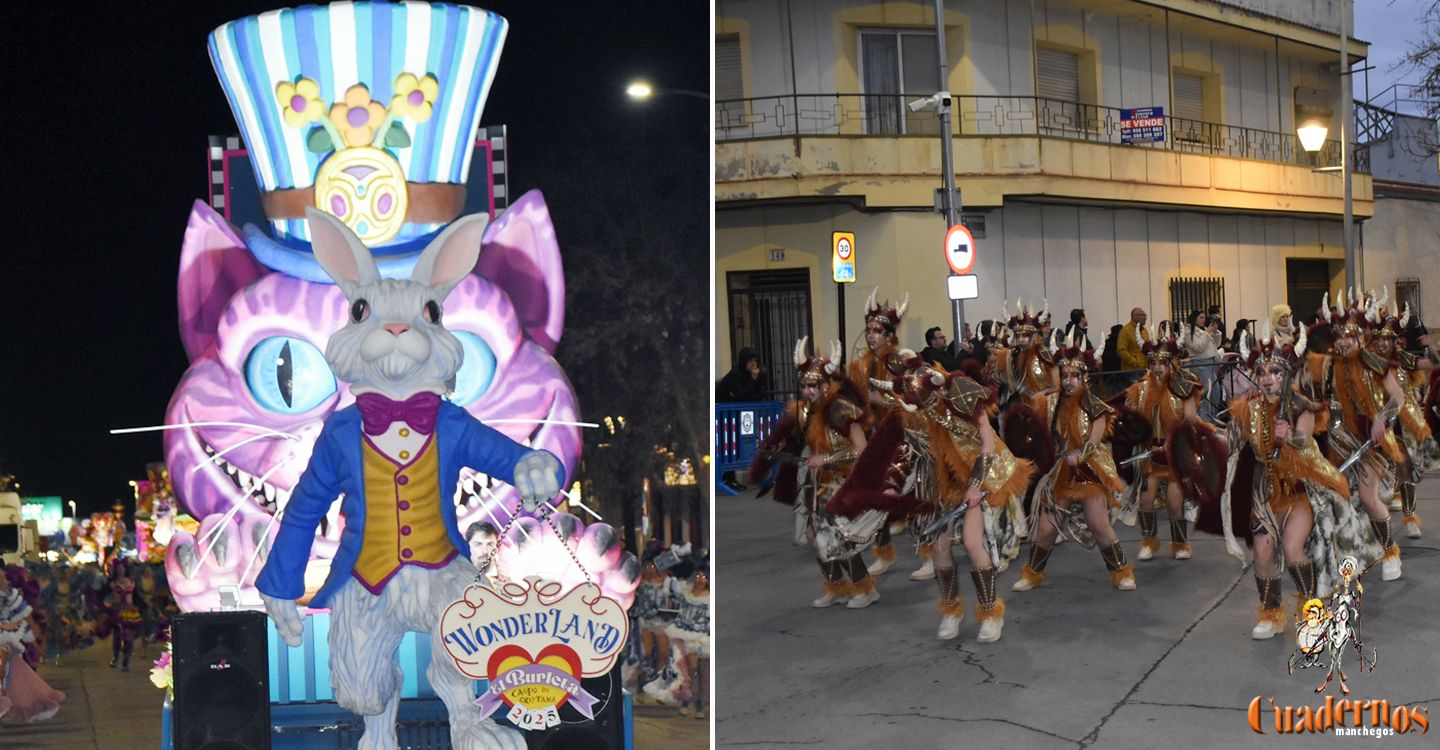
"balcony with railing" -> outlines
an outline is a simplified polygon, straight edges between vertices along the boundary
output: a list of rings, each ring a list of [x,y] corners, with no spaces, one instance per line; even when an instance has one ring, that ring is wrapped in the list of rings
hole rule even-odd
[[[1166,116],[1163,138],[1133,143],[1119,108],[1030,96],[957,95],[951,98],[955,170],[968,207],[1003,206],[1007,196],[1129,205],[1161,205],[1317,216],[1340,216],[1344,193],[1338,171],[1313,171],[1340,166],[1340,142],[1331,139],[1316,153],[1305,152],[1298,135]],[[916,208],[931,205],[940,174],[939,119],[932,111],[912,112],[907,105],[925,95],[793,94],[716,102],[715,107],[716,168],[715,197],[720,204],[739,206],[772,200],[857,200],[873,208]],[[1354,150],[1354,211],[1363,218],[1374,212],[1368,152],[1364,147]]]
[[[846,94],[799,94],[715,102],[714,136],[717,142],[809,136],[939,136],[940,120],[932,111],[910,112],[907,103],[930,95]],[[955,137],[1044,136],[1123,145],[1122,109],[1028,96],[957,95],[952,97],[952,129]],[[1340,142],[1331,139],[1314,155],[1304,150],[1297,135],[1166,116],[1165,140],[1130,146],[1247,159],[1302,166],[1330,167],[1340,165]],[[1353,171],[1368,174],[1368,161],[1358,157]]]

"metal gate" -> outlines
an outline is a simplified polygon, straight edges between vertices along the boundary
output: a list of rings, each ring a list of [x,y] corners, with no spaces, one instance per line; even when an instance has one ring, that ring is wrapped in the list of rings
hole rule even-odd
[[[1213,305],[1219,305],[1223,311],[1225,306],[1223,277],[1190,277],[1188,278],[1172,278],[1169,283],[1170,301],[1170,319],[1179,326],[1187,323],[1186,317],[1191,310],[1207,311]]]
[[[798,391],[793,355],[795,343],[803,336],[811,336],[813,344],[809,274],[808,268],[756,271],[740,271],[727,273],[731,343],[730,360],[732,364],[741,349],[748,346],[758,350],[762,378],[767,384],[767,397],[783,402],[792,399]]]

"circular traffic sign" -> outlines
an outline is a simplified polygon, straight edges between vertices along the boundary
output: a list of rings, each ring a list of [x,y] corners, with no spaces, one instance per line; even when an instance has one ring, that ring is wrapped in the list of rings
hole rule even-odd
[[[953,273],[960,275],[968,274],[973,267],[976,259],[974,239],[969,230],[962,225],[956,225],[949,228],[945,238],[945,252],[946,260]]]
[[[847,261],[851,258],[853,249],[850,240],[845,237],[840,237],[836,244],[836,252],[841,260]]]

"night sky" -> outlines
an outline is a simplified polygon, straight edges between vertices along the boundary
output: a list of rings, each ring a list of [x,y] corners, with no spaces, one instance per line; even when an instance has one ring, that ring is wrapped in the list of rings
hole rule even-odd
[[[5,230],[0,246],[0,299],[5,341],[0,370],[0,474],[13,474],[24,496],[61,495],[87,514],[129,495],[128,480],[143,478],[145,463],[164,459],[160,433],[111,437],[110,428],[157,425],[187,363],[178,333],[175,291],[180,245],[193,200],[207,198],[206,137],[239,132],[207,54],[207,33],[224,22],[284,6],[278,2],[76,4],[26,1],[3,11],[7,165],[3,190]],[[709,91],[709,12],[705,3],[551,3],[498,0],[480,5],[507,18],[512,26],[481,123],[508,125],[512,197],[532,188],[587,183],[604,186],[605,175],[656,168],[708,171],[709,111],[703,99],[672,95],[638,106],[622,94],[627,80],[642,75],[661,87]],[[566,217],[583,212],[566,201],[605,201],[604,189],[546,191],[563,254],[587,229]],[[674,201],[682,218],[708,230],[708,195],[654,195],[656,201]],[[687,181],[705,189],[709,178]]]

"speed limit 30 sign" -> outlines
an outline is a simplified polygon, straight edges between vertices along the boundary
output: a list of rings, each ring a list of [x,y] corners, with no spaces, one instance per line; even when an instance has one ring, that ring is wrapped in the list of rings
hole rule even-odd
[[[963,275],[970,273],[975,263],[976,256],[974,239],[969,230],[962,225],[957,224],[949,228],[945,237],[945,254],[947,263],[954,274]]]

